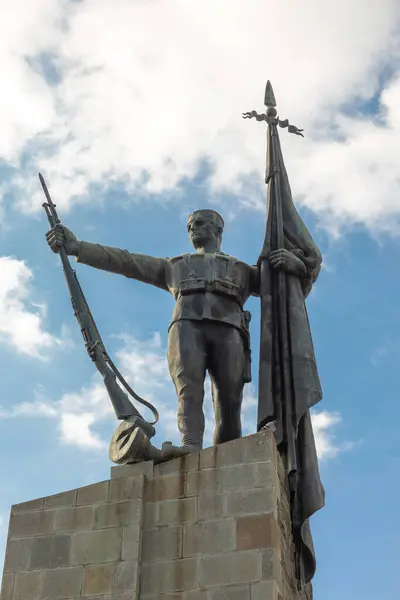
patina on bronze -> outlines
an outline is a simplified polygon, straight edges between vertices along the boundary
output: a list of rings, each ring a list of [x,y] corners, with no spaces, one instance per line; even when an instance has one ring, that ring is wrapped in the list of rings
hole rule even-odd
[[[78,240],[71,231],[57,222],[45,236],[53,252],[60,252],[64,266],[68,255],[75,255],[78,262],[152,285],[171,293],[176,302],[168,332],[168,366],[178,397],[178,426],[181,436],[182,448],[164,442],[161,450],[152,446],[145,421],[116,412],[122,422],[113,436],[109,458],[119,464],[140,460],[152,460],[158,462],[200,450],[203,446],[204,424],[203,403],[206,372],[211,378],[215,420],[214,445],[241,437],[241,408],[244,383],[251,381],[250,341],[249,332],[250,313],[243,308],[249,295],[261,296],[261,334],[259,378],[258,430],[268,428],[274,430],[278,446],[284,458],[291,492],[293,531],[296,548],[299,582],[310,582],[315,570],[315,559],[308,519],[324,502],[309,411],[322,397],[307,314],[304,301],[320,271],[321,255],[308,230],[294,207],[278,134],[278,126],[288,128],[289,132],[302,136],[302,130],[278,118],[272,88],[268,81],[265,95],[266,113],[260,115],[255,111],[243,114],[244,118],[254,118],[267,124],[267,158],[266,181],[268,185],[266,235],[256,267],[221,252],[221,244],[224,221],[216,211],[204,208],[189,215],[187,227],[195,252],[164,258],[132,253],[126,250]],[[91,345],[87,349],[92,357],[101,340],[93,321]],[[104,350],[100,360],[108,357]]]
[[[309,517],[324,506],[324,490],[320,480],[315,444],[309,410],[322,399],[322,394],[307,313],[304,300],[318,276],[322,261],[321,254],[293,203],[290,185],[283,159],[277,127],[288,127],[289,132],[302,136],[302,131],[277,117],[275,96],[269,81],[265,93],[266,114],[260,116],[254,111],[242,114],[244,118],[254,118],[267,123],[267,148],[266,181],[268,185],[266,234],[259,262],[260,274],[261,322],[258,403],[258,430],[273,422],[277,444],[284,458],[292,498],[291,509],[299,582],[309,582],[315,571],[315,556],[309,524]],[[294,253],[302,262],[305,271],[303,277],[295,277],[286,269],[271,270],[273,254]]]

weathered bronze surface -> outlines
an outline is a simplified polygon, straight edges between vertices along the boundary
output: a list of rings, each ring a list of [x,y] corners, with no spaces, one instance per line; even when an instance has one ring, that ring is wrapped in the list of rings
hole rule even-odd
[[[319,477],[318,464],[309,411],[322,397],[309,324],[304,300],[318,276],[322,260],[320,252],[294,206],[279,139],[278,126],[302,137],[302,130],[277,117],[276,100],[269,81],[265,93],[266,113],[261,115],[254,111],[242,114],[244,118],[254,118],[267,124],[267,159],[265,180],[268,185],[266,234],[257,266],[249,265],[220,251],[224,221],[216,211],[208,209],[199,210],[189,215],[187,228],[195,252],[168,258],[159,258],[80,240],[68,229],[57,222],[45,236],[53,252],[76,256],[78,262],[144,282],[171,293],[176,301],[168,334],[168,366],[178,397],[177,420],[182,442],[181,449],[165,443],[160,451],[151,444],[148,424],[135,415],[116,414],[123,421],[114,435],[110,449],[110,459],[120,464],[136,460],[153,460],[157,462],[202,449],[204,426],[203,402],[205,376],[208,371],[211,379],[215,421],[214,445],[241,437],[241,408],[244,383],[251,381],[250,337],[249,332],[250,313],[243,308],[249,296],[259,296],[261,301],[261,322],[257,429],[269,428],[274,430],[278,447],[284,457],[291,494],[293,531],[296,548],[299,581],[309,582],[315,572],[315,560],[308,518],[324,505],[324,491]]]
[[[242,308],[249,295],[259,295],[259,267],[249,265],[220,251],[223,226],[222,216],[212,210],[199,210],[188,217],[188,233],[196,252],[169,258],[157,258],[78,240],[69,229],[58,226],[47,233],[48,243],[55,252],[62,246],[69,255],[75,255],[78,261],[99,269],[124,275],[155,286],[170,292],[176,301],[169,330],[168,351],[168,366],[178,395],[178,425],[183,445],[194,451],[202,448],[204,429],[203,400],[206,371],[210,374],[215,415],[214,443],[218,444],[241,436],[240,410],[244,383],[250,380],[250,351],[249,328],[250,314]],[[305,268],[300,261],[293,255],[290,263],[292,269],[297,272]],[[276,265],[281,264],[281,256],[279,252],[273,259]]]

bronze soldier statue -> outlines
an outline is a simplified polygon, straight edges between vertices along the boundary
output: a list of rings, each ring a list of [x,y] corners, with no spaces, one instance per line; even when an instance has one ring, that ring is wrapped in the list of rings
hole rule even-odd
[[[265,92],[265,113],[259,114],[254,110],[243,114],[243,118],[253,118],[268,125],[265,181],[267,185],[267,215],[264,241],[256,267],[220,252],[224,221],[214,210],[198,210],[188,217],[188,233],[196,252],[169,258],[156,258],[78,240],[69,230],[61,225],[43,179],[39,174],[47,201],[44,205],[52,228],[46,236],[52,251],[59,251],[75,311],[89,355],[94,348],[96,366],[102,375],[118,418],[122,421],[110,443],[110,459],[118,464],[141,460],[165,461],[172,458],[202,449],[204,430],[203,398],[206,371],[210,373],[215,419],[214,445],[241,437],[240,415],[244,383],[251,381],[250,364],[249,313],[243,309],[249,295],[260,296],[260,337],[257,432],[266,427],[274,430],[276,443],[283,460],[290,492],[292,525],[296,551],[296,576],[300,582],[309,582],[315,571],[315,556],[308,518],[324,505],[324,491],[320,478],[310,411],[322,398],[322,394],[308,317],[304,300],[318,277],[322,261],[321,253],[294,204],[279,138],[278,127],[300,136],[303,130],[278,117],[272,85],[268,81]],[[164,443],[161,451],[149,442],[159,415],[154,408],[135,393],[123,379],[107,354],[78,282],[72,276],[67,254],[75,255],[79,262],[104,270],[124,275],[169,291],[176,301],[168,336],[168,366],[178,395],[178,426],[182,441],[180,448]],[[146,422],[114,381],[117,376],[124,388],[141,404],[150,408],[155,416],[154,424]]]
[[[198,210],[188,217],[188,234],[196,252],[169,258],[159,258],[133,253],[120,249],[78,240],[70,230],[61,226],[51,229],[46,235],[49,246],[56,253],[62,244],[68,254],[76,256],[78,262],[103,270],[120,274],[169,291],[176,300],[168,335],[168,367],[178,395],[178,425],[183,447],[191,453],[202,449],[205,422],[203,411],[204,384],[206,372],[210,374],[215,420],[214,445],[241,437],[241,407],[244,383],[251,381],[250,363],[249,312],[242,308],[250,295],[258,296],[260,292],[259,266],[251,266],[220,251],[224,224],[222,217],[215,210]],[[271,266],[305,279],[308,275],[304,262],[289,250],[280,249],[270,254]]]

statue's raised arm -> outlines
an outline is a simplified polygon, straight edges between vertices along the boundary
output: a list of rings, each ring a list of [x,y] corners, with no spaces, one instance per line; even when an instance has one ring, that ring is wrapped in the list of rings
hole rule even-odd
[[[122,249],[84,241],[79,241],[73,233],[65,226],[57,226],[49,231],[46,236],[49,245],[54,252],[58,252],[59,247],[64,245],[67,254],[76,256],[78,262],[106,271],[126,276],[163,289],[168,290],[167,281],[167,269],[168,261],[163,258],[157,258],[141,254],[135,254]]]

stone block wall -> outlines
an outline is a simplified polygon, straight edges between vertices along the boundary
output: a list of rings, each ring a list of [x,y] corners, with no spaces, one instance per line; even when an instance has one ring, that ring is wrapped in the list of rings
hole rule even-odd
[[[293,555],[290,533],[290,519],[283,467],[271,432],[264,432],[156,466],[149,463],[112,468],[111,480],[12,507],[1,595],[1,600],[75,600],[82,598],[98,600],[311,600],[311,588],[298,592],[295,585]]]

